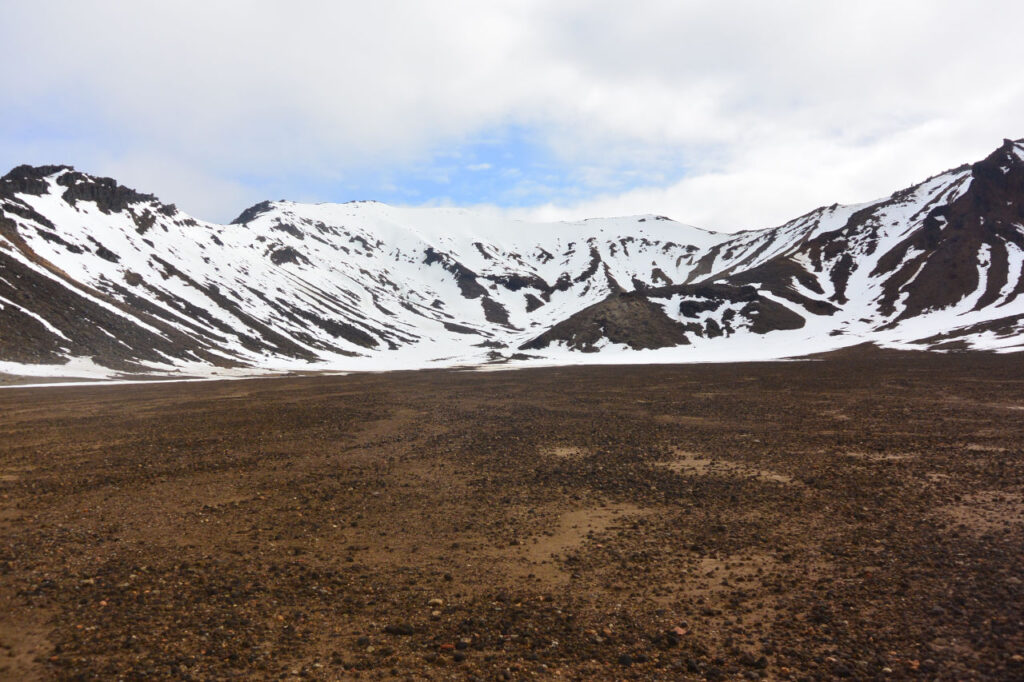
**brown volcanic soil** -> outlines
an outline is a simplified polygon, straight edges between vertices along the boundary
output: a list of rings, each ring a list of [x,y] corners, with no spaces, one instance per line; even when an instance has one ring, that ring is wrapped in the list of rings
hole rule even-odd
[[[820,679],[824,678],[1019,679],[1024,676],[1024,371],[1020,357],[879,355],[848,352],[822,362],[731,365],[565,368],[485,373],[442,371],[181,384],[0,390],[0,676],[9,679],[355,679],[687,679]]]

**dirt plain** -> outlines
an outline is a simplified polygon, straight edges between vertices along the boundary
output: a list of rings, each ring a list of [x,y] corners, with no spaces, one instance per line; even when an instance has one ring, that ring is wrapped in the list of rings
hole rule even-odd
[[[0,678],[9,679],[746,679],[1024,679],[1024,363],[1020,356],[909,354],[856,351],[807,362],[718,365],[548,368],[498,372],[432,371],[192,383],[2,390],[0,398]]]

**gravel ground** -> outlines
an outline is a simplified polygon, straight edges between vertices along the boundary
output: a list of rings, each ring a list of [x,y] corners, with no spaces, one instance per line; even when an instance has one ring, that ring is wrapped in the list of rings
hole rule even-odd
[[[808,362],[721,365],[553,368],[490,373],[438,371],[177,384],[0,390],[0,677],[7,679],[672,679],[1023,679],[1024,671],[1024,366],[1020,356],[920,355],[857,351]]]

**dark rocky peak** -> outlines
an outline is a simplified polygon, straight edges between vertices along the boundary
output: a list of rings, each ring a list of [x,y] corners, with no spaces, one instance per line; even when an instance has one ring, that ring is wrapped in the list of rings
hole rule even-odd
[[[0,179],[0,196],[11,198],[16,194],[30,194],[39,196],[47,193],[49,186],[45,179],[50,176],[63,171],[74,171],[73,167],[65,165],[48,165],[42,166],[18,165]]]
[[[1024,140],[1017,141],[1006,139],[1001,146],[984,159],[970,166],[972,176],[970,185],[961,197],[946,206],[940,206],[930,212],[925,225],[936,233],[946,224],[959,229],[972,228],[979,235],[1010,231],[1002,237],[1013,239],[1014,225],[1024,223]]]
[[[253,205],[241,212],[230,224],[237,225],[248,223],[260,216],[273,210],[273,202],[266,200]]]
[[[888,315],[901,295],[906,294],[905,309],[899,319],[909,318],[928,310],[941,309],[955,304],[978,289],[980,282],[978,264],[980,260],[987,260],[987,286],[977,305],[988,305],[996,300],[1010,278],[1007,245],[1011,243],[1024,249],[1024,237],[1017,225],[1024,224],[1024,147],[1020,141],[1005,140],[1003,144],[986,158],[970,166],[972,178],[967,190],[953,201],[933,207],[922,222],[922,227],[883,257],[872,274],[894,273],[885,283],[880,310]]]
[[[1001,146],[984,159],[974,164],[971,168],[975,180],[1006,190],[1017,191],[1024,189],[1024,140],[1017,141],[1006,139]]]
[[[108,177],[97,177],[71,170],[57,177],[57,183],[66,188],[61,197],[73,206],[79,201],[94,201],[101,212],[107,213],[120,212],[135,204],[146,203],[154,203],[159,205],[158,211],[169,216],[175,215],[177,208],[173,205],[163,205],[153,194],[145,194],[119,184],[116,180]]]

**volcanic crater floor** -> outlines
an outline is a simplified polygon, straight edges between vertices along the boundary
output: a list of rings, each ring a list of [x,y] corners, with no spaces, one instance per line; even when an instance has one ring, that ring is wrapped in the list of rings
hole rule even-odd
[[[1019,356],[850,352],[805,362],[717,365],[547,368],[499,372],[440,371],[0,391],[0,679],[90,679],[579,679],[1023,679],[1024,659],[1024,366]]]

